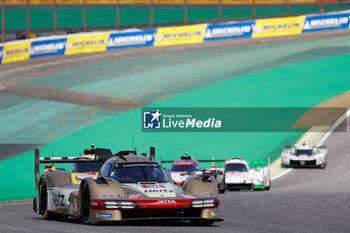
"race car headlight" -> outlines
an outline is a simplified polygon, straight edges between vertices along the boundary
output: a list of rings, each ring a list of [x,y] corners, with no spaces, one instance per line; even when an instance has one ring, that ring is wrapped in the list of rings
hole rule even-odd
[[[204,199],[200,200],[196,200],[192,201],[191,206],[194,208],[212,207],[216,206],[217,202],[217,200],[215,199]]]
[[[104,201],[105,208],[116,209],[131,209],[139,207],[138,203],[130,201]]]

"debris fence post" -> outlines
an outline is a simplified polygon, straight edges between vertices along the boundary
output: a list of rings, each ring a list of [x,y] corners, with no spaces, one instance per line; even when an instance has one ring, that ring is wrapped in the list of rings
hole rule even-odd
[[[153,28],[154,20],[154,4],[153,0],[151,0],[150,5],[150,28]]]
[[[118,0],[116,2],[116,29],[119,30],[120,26],[120,1]]]
[[[56,35],[57,33],[57,0],[53,0],[53,34]]]
[[[222,10],[223,7],[222,0],[219,0],[219,21],[221,24],[222,20],[222,14],[223,8]]]
[[[184,0],[184,25],[187,25],[188,21],[188,0]]]
[[[30,0],[27,0],[26,3],[26,34],[27,38],[29,38],[30,30]]]
[[[5,42],[6,42],[6,28],[5,13],[5,0],[2,0],[2,41]]]
[[[256,0],[252,0],[252,7],[253,15],[253,19],[256,19]]]
[[[87,23],[86,8],[86,0],[83,0],[83,31],[86,32],[87,30]]]

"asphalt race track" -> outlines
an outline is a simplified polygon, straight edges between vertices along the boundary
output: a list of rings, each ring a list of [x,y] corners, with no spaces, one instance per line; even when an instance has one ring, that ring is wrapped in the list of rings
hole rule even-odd
[[[349,143],[350,139],[349,126],[346,133],[334,133],[325,142],[328,148],[328,167],[324,169],[296,169],[279,179],[272,182],[272,187],[270,191],[243,192],[230,192],[220,195],[221,204],[219,216],[226,220],[207,227],[192,226],[186,222],[126,222],[109,225],[90,226],[82,224],[79,220],[69,219],[65,222],[59,221],[46,221],[32,211],[32,203],[0,205],[0,232],[132,232],[164,232],[168,233],[189,232],[285,232],[350,232],[350,183],[348,179],[350,175]],[[0,85],[10,86],[36,76],[38,71],[34,70],[42,60],[33,60],[19,68],[14,63],[3,66],[2,75],[6,76],[14,72],[18,73],[24,72],[20,75],[16,75],[15,79],[1,80]],[[102,54],[94,54],[88,57],[50,58],[46,61],[58,69],[78,67],[82,64],[93,64],[92,58],[99,59],[99,63],[117,58],[118,53],[109,53],[109,57]],[[203,49],[198,45],[190,45],[186,47],[167,47],[165,51],[155,48],[154,53],[171,53],[175,51],[196,50]],[[276,40],[293,40],[293,36],[276,39],[249,40],[245,43],[272,43]],[[140,56],[140,54],[150,52],[148,49],[124,51],[129,57]],[[221,47],[239,45],[239,42],[220,42]],[[349,32],[333,32],[323,34],[324,37],[343,34],[348,35]],[[41,70],[42,73],[50,73],[55,71],[49,68]],[[300,38],[307,40],[316,35],[310,34]],[[207,43],[207,47],[217,47],[217,44]],[[10,182],[11,177],[5,177],[4,181]],[[19,188],[16,192],[27,192]],[[74,58],[78,61],[73,63]]]
[[[38,216],[33,212],[31,203],[8,205],[0,205],[0,232],[122,232],[135,232],[139,231],[148,232],[202,232],[304,232],[350,232],[350,183],[348,179],[350,175],[350,163],[348,142],[350,141],[349,125],[346,133],[333,133],[325,142],[328,148],[328,166],[325,170],[319,169],[296,169],[272,183],[271,191],[239,192],[227,192],[220,196],[221,204],[220,215],[226,221],[217,223],[209,227],[195,227],[186,222],[125,222],[121,224],[90,226],[84,225],[77,220],[71,219],[64,222],[58,221],[47,221]]]

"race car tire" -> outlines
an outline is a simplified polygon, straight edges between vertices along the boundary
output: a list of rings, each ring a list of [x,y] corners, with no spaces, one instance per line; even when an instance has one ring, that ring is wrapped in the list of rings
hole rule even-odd
[[[63,215],[57,214],[50,212],[47,210],[48,196],[47,185],[45,179],[42,180],[40,187],[40,204],[39,206],[41,214],[42,212],[42,217],[47,220],[62,220],[67,219],[67,217]]]
[[[216,221],[212,220],[190,220],[190,223],[195,226],[207,226],[212,224]]]
[[[327,165],[327,157],[325,157],[325,161],[324,162],[321,166],[322,169],[325,169]]]
[[[229,191],[240,191],[240,189],[238,188],[229,188],[228,187]]]
[[[82,221],[86,224],[91,224],[90,217],[90,195],[89,186],[87,182],[86,181],[83,185],[82,189],[81,198],[81,217]]]
[[[265,190],[270,190],[271,186],[271,179],[269,182],[269,186],[265,187]]]
[[[225,193],[226,189],[226,186],[223,182],[220,186],[219,184],[220,187],[218,187],[218,192],[221,193]]]

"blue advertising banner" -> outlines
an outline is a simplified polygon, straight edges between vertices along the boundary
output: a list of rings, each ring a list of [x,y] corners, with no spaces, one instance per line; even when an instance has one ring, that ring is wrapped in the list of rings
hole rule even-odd
[[[255,21],[249,21],[245,22],[230,23],[224,24],[214,24],[208,25],[204,35],[204,41],[209,41],[225,39],[229,39],[242,38],[251,37],[255,25]]]
[[[111,33],[108,40],[107,45],[107,50],[123,48],[136,47],[154,46],[153,45],[154,39],[156,32],[156,30],[143,30],[145,31],[135,32],[115,33]]]
[[[341,14],[331,14],[327,15],[327,14],[323,15],[307,16],[306,17],[303,27],[303,31],[301,32],[309,32],[325,30],[340,29],[348,29],[349,27],[349,23],[350,13],[343,13]]]
[[[3,50],[3,46],[0,46],[0,64],[2,64]]]
[[[60,39],[45,40],[39,41],[35,41],[31,42],[30,54],[30,58],[36,58],[38,57],[49,56],[64,55],[65,53],[66,42],[67,40],[66,38],[62,38]]]

